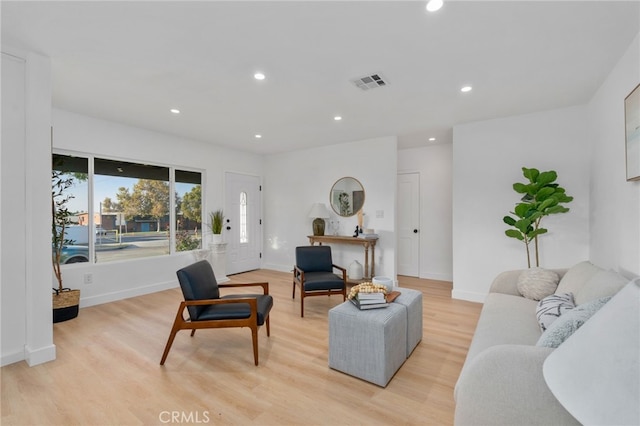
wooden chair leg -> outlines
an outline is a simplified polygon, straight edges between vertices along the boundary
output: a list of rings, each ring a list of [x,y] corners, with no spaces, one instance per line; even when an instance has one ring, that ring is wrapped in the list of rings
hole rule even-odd
[[[251,327],[252,335],[253,346],[254,358],[254,362],[257,367],[258,365],[258,333],[257,335],[258,331],[257,325]]]
[[[296,284],[294,280],[293,285],[292,298],[295,299],[295,294]]]
[[[162,366],[165,362],[173,342],[178,331],[184,329],[183,325],[187,322],[184,319],[183,315],[184,307],[184,303],[182,303],[178,309],[167,343],[160,362]],[[193,328],[192,333],[192,337],[195,330]]]
[[[304,317],[304,293],[301,289],[301,298],[300,296],[301,304],[301,317]]]
[[[266,324],[267,336],[270,336],[270,319],[268,315],[266,319]]]
[[[180,329],[176,329],[175,324],[171,331],[170,335],[164,350],[160,363],[160,365],[164,365],[165,362],[173,342],[176,335],[179,330]]]
[[[190,336],[193,337],[196,331],[196,329],[192,329]]]

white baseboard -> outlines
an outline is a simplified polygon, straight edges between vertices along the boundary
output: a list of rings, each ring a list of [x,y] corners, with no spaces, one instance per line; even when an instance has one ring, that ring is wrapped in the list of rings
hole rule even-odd
[[[32,349],[25,345],[25,359],[29,366],[31,367],[47,362],[52,361],[56,359],[56,346],[52,344],[45,347],[36,349]]]
[[[428,279],[441,281],[445,281],[452,282],[453,278],[452,274],[432,273],[426,273],[422,275],[418,278],[424,279]]]
[[[11,353],[2,355],[0,359],[0,366],[3,366],[11,364],[22,361],[25,359],[25,355],[24,351],[18,351]]]
[[[287,266],[283,265],[271,264],[265,264],[261,266],[264,269],[268,269],[277,271],[281,272],[292,273],[293,267],[292,265]]]
[[[161,291],[169,289],[176,288],[178,285],[176,281],[168,281],[166,282],[158,283],[146,286],[129,289],[95,296],[81,297],[80,302],[80,308],[92,306],[129,298]]]
[[[473,302],[484,303],[485,299],[487,295],[483,293],[469,292],[468,291],[456,290],[455,287],[452,291],[452,299],[464,300]]]

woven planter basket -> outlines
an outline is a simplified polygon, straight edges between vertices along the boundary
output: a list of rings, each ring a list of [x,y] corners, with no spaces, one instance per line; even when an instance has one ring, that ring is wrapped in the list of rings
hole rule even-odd
[[[54,323],[66,321],[74,318],[78,316],[80,295],[80,290],[63,289],[62,291],[56,291],[52,294],[53,310],[53,321]]]
[[[53,309],[65,308],[70,306],[79,305],[80,295],[80,290],[63,289],[62,291],[58,291],[52,295],[53,305]]]

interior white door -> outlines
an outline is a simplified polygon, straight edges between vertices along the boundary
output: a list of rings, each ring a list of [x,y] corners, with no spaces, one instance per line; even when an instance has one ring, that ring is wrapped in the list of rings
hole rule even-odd
[[[261,191],[260,178],[256,176],[227,172],[225,176],[225,221],[223,230],[227,244],[227,275],[259,269],[261,264],[262,229],[261,224]]]
[[[397,195],[398,209],[397,207],[398,219],[397,225],[398,231],[398,239],[397,243],[398,251],[398,274],[401,275],[419,277],[419,258],[420,236],[419,222],[420,214],[420,204],[419,173],[403,173],[398,175],[398,190]]]

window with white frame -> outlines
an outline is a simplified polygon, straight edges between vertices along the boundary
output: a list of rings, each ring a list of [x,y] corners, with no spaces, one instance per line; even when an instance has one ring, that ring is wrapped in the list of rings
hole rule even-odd
[[[149,257],[201,248],[202,224],[201,172],[182,170],[174,167],[146,164],[87,156],[84,160],[88,166],[84,169],[80,166],[76,156],[53,154],[54,171],[56,161],[75,165],[69,171],[85,188],[83,192],[74,187],[70,188],[74,193],[74,205],[70,206],[78,218],[78,233],[86,236],[83,241],[86,248],[93,247],[95,261],[101,263],[126,259]],[[91,206],[88,201],[90,196],[93,202]]]

